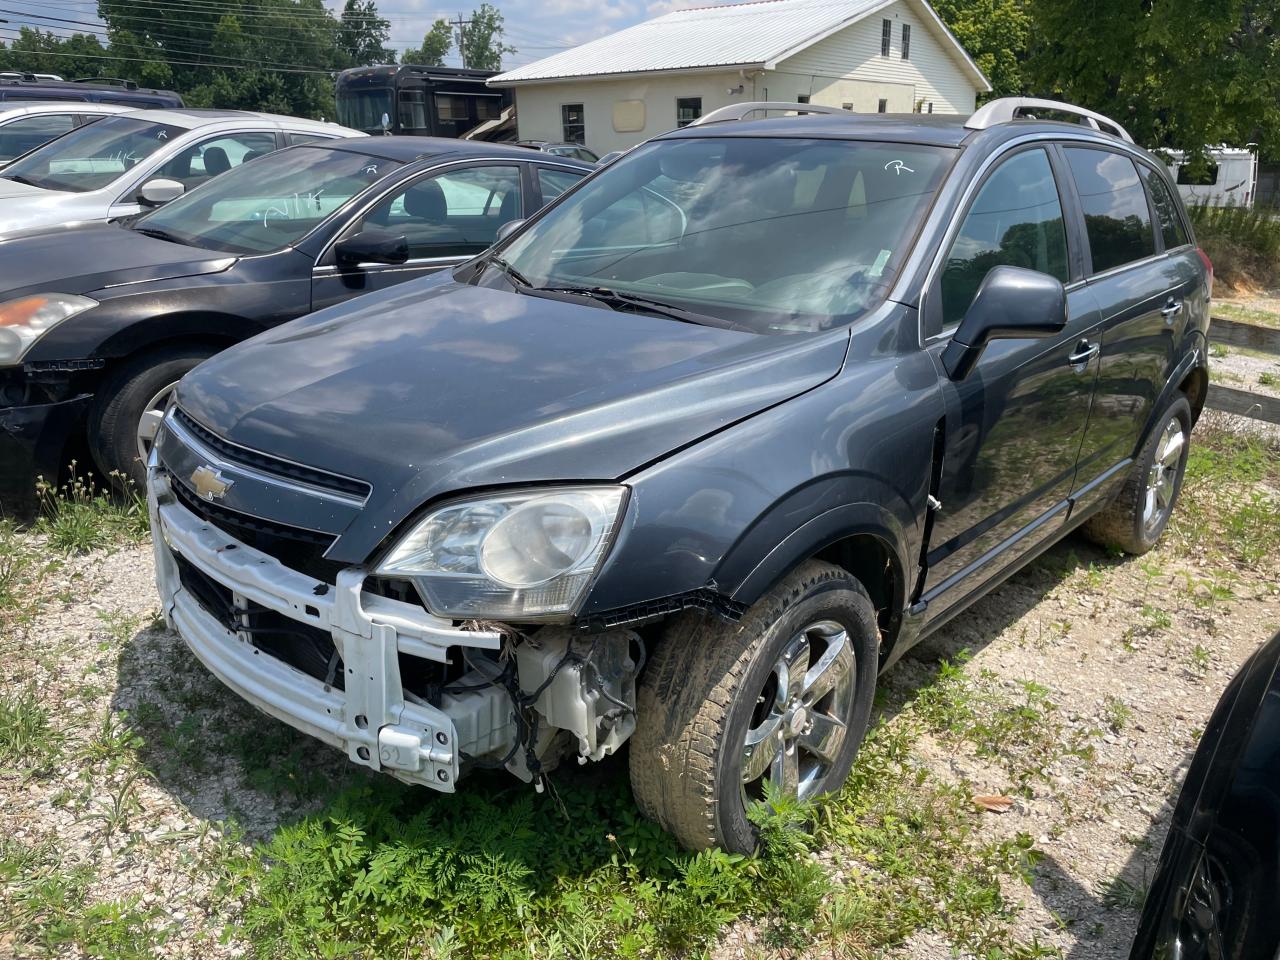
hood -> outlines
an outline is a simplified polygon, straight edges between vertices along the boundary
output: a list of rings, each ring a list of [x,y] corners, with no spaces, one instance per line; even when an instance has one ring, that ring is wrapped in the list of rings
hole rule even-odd
[[[820,384],[838,373],[847,349],[847,329],[803,337],[762,336],[449,282],[404,285],[282,326],[224,352],[197,368],[180,383],[177,400],[186,412],[217,434],[245,447],[370,482],[374,490],[365,508],[328,553],[333,559],[359,563],[407,516],[428,500],[470,488],[540,482],[618,479],[663,455]]]
[[[148,237],[121,226],[102,224],[71,230],[57,229],[0,241],[0,297],[7,299],[37,292],[90,293],[110,285],[174,278],[216,272],[226,269],[235,262],[235,256]]]

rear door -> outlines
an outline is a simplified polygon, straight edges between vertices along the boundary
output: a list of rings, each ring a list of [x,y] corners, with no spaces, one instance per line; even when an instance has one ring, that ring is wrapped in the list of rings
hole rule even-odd
[[[427,173],[397,185],[350,222],[320,258],[314,271],[312,309],[318,309],[364,293],[385,288],[459,264],[491,246],[501,225],[525,216],[525,209],[533,209],[527,171],[522,163],[512,161],[467,163]],[[377,264],[341,265],[333,249],[340,241],[370,228],[406,236],[410,259],[404,264]]]
[[[1121,478],[1124,466],[1137,451],[1162,390],[1172,373],[1175,346],[1188,317],[1187,301],[1194,291],[1198,274],[1187,258],[1197,259],[1179,219],[1168,239],[1178,245],[1169,249],[1144,177],[1155,172],[1126,154],[1101,147],[1069,145],[1062,149],[1083,216],[1084,252],[1089,285],[1101,312],[1101,353],[1097,392],[1082,447],[1074,492],[1106,494],[1109,480]],[[1161,197],[1167,219],[1171,197]]]

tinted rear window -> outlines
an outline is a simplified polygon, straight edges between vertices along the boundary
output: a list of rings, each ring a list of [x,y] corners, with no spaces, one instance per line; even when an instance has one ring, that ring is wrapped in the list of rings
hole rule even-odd
[[[1155,251],[1155,235],[1146,195],[1133,162],[1123,155],[1096,149],[1067,148],[1065,152],[1081,200],[1092,258],[1093,272],[1098,273],[1151,256]]]
[[[1189,238],[1174,199],[1163,177],[1154,170],[1143,167],[1143,173],[1160,225],[1161,231],[1166,249],[1172,249],[1189,243]]]

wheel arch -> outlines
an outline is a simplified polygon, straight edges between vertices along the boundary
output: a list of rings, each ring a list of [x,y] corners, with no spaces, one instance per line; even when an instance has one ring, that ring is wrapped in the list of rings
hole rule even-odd
[[[184,344],[222,349],[248,338],[266,329],[263,325],[234,314],[211,311],[184,311],[163,314],[136,321],[118,330],[103,340],[93,352],[94,356],[107,360],[110,366],[129,361],[143,354]]]
[[[882,639],[882,656],[889,651],[899,634],[909,581],[908,553],[901,525],[882,505],[870,503],[853,503],[834,508],[809,520],[783,539],[735,585],[721,584],[735,602],[750,605],[805,561],[815,559],[829,562],[845,570],[861,582],[875,606]]]

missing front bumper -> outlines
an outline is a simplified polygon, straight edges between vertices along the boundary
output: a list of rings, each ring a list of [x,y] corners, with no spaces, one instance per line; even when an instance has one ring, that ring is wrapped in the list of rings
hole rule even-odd
[[[209,670],[236,693],[262,711],[345,752],[354,761],[413,783],[452,792],[464,757],[504,755],[517,736],[506,691],[496,685],[441,699],[441,708],[404,695],[398,655],[402,654],[447,664],[450,646],[496,651],[502,642],[499,633],[461,630],[415,606],[364,592],[365,571],[357,567],[340,572],[333,586],[289,569],[268,555],[234,539],[186,509],[172,496],[167,475],[153,466],[148,484],[157,580],[166,619]],[[248,632],[222,622],[182,580],[177,557],[228,592],[234,609],[264,608],[331,637],[342,663],[344,690],[311,676],[260,650]]]

